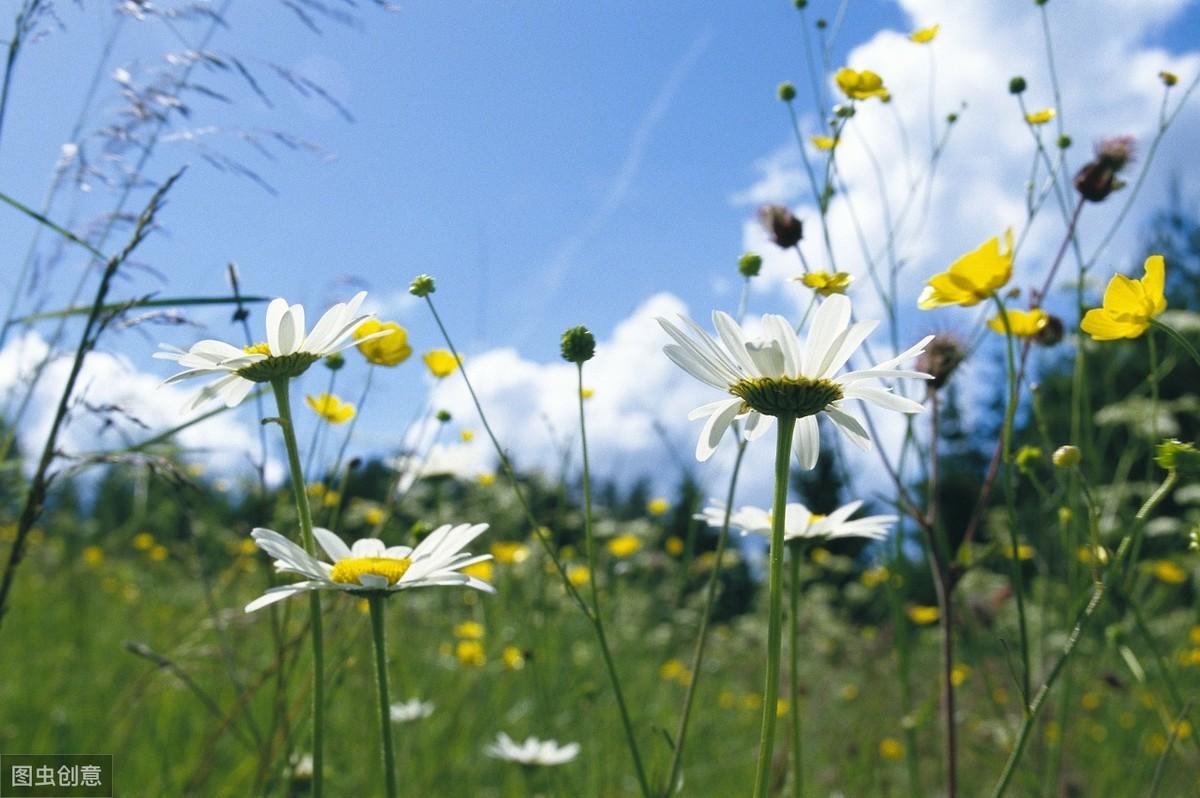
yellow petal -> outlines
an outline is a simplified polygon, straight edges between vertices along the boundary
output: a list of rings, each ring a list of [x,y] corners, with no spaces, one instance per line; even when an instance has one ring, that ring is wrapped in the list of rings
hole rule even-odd
[[[1148,325],[1144,322],[1118,317],[1104,309],[1093,309],[1086,313],[1081,323],[1081,329],[1095,340],[1101,341],[1128,338],[1136,338],[1144,332]]]
[[[1131,279],[1121,274],[1116,274],[1110,281],[1106,289],[1103,300],[1103,309],[1112,314],[1121,314],[1133,316],[1142,314],[1146,310],[1145,297],[1145,290],[1140,282]]]
[[[1152,309],[1152,315],[1157,315],[1166,309],[1165,288],[1165,263],[1162,255],[1152,255],[1145,260],[1144,267],[1144,276],[1141,281],[1145,295],[1150,301]]]
[[[923,44],[930,42],[936,37],[940,29],[940,25],[936,24],[931,26],[913,31],[909,36],[910,40],[916,43]]]

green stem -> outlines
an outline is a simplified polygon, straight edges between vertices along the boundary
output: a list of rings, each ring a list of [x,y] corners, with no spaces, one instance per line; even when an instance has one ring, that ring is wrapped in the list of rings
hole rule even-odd
[[[1150,323],[1152,327],[1163,331],[1177,343],[1180,347],[1184,349],[1196,364],[1200,367],[1200,355],[1187,338],[1174,329],[1156,320],[1151,319]]]
[[[1154,337],[1154,332],[1151,328],[1146,335],[1149,353],[1150,367],[1149,379],[1151,392],[1151,419],[1152,441],[1157,444],[1158,437],[1159,389],[1158,362],[1157,348]]]
[[[794,771],[792,785],[794,798],[800,798],[803,794],[802,727],[798,666],[800,575],[800,561],[801,547],[797,544],[790,547],[790,635],[789,646],[790,668],[789,676],[792,719],[792,755]]]
[[[652,794],[646,777],[637,742],[620,682],[608,644],[602,615],[596,578],[597,564],[594,548],[594,536],[592,526],[592,502],[590,482],[590,474],[583,394],[583,363],[577,363],[578,388],[577,393],[582,451],[585,541],[592,606],[591,616],[604,661],[616,698],[623,727],[643,796],[650,798]]]
[[[277,420],[281,428],[287,452],[293,491],[299,517],[304,548],[311,555],[316,555],[311,508],[310,506],[291,414],[288,378],[280,378],[271,382],[276,400],[279,416]],[[318,798],[322,795],[323,777],[324,668],[320,597],[318,591],[309,591],[312,638],[313,669],[312,713],[312,752],[313,768],[312,797]]]
[[[785,521],[791,446],[796,420],[795,416],[778,416],[775,475],[768,582],[769,614],[767,664],[763,696],[761,733],[756,777],[753,798],[766,798],[769,791],[769,780],[776,725],[780,667],[782,612],[782,578],[785,541]]]
[[[384,614],[384,603],[386,596],[376,592],[368,597],[373,637],[380,718],[381,746],[387,798],[395,798],[397,791],[394,748],[391,727]]]

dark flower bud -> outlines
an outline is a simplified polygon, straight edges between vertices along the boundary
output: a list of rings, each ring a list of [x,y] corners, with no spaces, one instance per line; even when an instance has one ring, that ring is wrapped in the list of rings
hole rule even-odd
[[[827,21],[822,18],[816,20],[815,25],[817,29],[822,30],[826,29],[828,25]]]
[[[781,248],[789,248],[796,245],[803,237],[803,224],[787,207],[779,205],[763,205],[759,211],[759,221],[770,235],[773,242]]]
[[[1068,149],[1073,144],[1071,137],[1065,133],[1058,136],[1056,143],[1059,149],[1064,150]]]
[[[577,364],[581,364],[589,360],[594,356],[596,343],[593,334],[583,325],[569,328],[563,333],[561,341],[561,353],[564,360]]]
[[[934,389],[940,389],[948,380],[954,371],[965,358],[965,353],[961,344],[952,336],[944,334],[939,334],[930,342],[917,362],[917,370],[927,373],[932,376],[931,384]]]
[[[748,278],[755,277],[760,273],[762,265],[762,258],[758,254],[751,252],[746,252],[739,258],[738,265],[738,270],[741,275]]]
[[[779,99],[784,102],[791,102],[796,96],[796,89],[793,83],[789,82],[783,82],[778,87],[777,91]]]
[[[1121,136],[1103,140],[1097,145],[1094,159],[1082,167],[1076,175],[1073,182],[1076,189],[1084,199],[1093,202],[1101,202],[1114,191],[1125,185],[1116,175],[1127,166],[1134,156],[1134,139],[1130,136]]]
[[[798,10],[802,10],[808,6],[808,0],[794,0],[794,5]]]
[[[335,352],[331,355],[325,355],[325,367],[331,371],[336,371],[346,364],[346,358],[342,357],[342,352]]]
[[[442,409],[437,411],[436,418],[439,422],[443,423],[447,423],[452,420],[452,415],[446,410]]]
[[[1058,317],[1051,314],[1047,314],[1045,323],[1038,331],[1034,337],[1035,342],[1042,346],[1049,347],[1056,345],[1061,341],[1064,335],[1064,326],[1062,320]]]
[[[1009,90],[1011,94],[1018,95],[1022,93],[1026,90],[1027,86],[1026,80],[1020,76],[1014,76],[1009,83]]]

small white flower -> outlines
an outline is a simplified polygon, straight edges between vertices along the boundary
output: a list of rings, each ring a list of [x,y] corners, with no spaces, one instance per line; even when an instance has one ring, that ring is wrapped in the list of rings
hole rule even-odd
[[[392,703],[389,708],[391,722],[396,723],[406,723],[428,717],[433,713],[435,707],[432,702],[423,702],[418,697],[405,702]]]
[[[785,540],[816,539],[829,539],[849,537],[863,537],[875,540],[883,539],[890,533],[890,525],[897,521],[897,517],[892,515],[870,516],[848,520],[862,505],[863,501],[853,501],[826,515],[813,514],[802,503],[787,503],[785,513]],[[730,526],[740,529],[743,534],[758,534],[769,535],[771,531],[771,515],[768,510],[751,506],[743,506],[731,514]],[[696,518],[718,528],[723,525],[726,509],[724,505],[711,499],[709,505]]]
[[[154,358],[176,361],[185,370],[164,380],[163,385],[197,377],[217,376],[216,380],[199,391],[184,410],[192,410],[208,399],[219,397],[229,408],[239,404],[257,382],[267,382],[278,377],[297,377],[320,358],[379,336],[391,334],[389,329],[355,340],[351,333],[371,315],[357,315],[367,292],[359,292],[349,302],[336,304],[323,314],[309,334],[305,335],[305,311],[299,304],[289,306],[286,300],[278,298],[269,303],[266,313],[266,342],[243,348],[213,339],[200,340],[186,351],[164,344]]]
[[[819,432],[817,415],[822,413],[855,444],[868,451],[872,442],[862,423],[844,405],[845,400],[859,399],[896,412],[915,413],[923,411],[921,404],[893,393],[879,379],[898,378],[931,379],[929,374],[896,368],[899,364],[921,354],[932,335],[896,356],[864,370],[837,374],[880,322],[873,320],[850,324],[851,302],[843,295],[834,295],[823,301],[817,309],[804,344],[785,317],[771,314],[762,316],[762,338],[751,340],[731,316],[716,310],[712,316],[719,338],[714,338],[689,319],[680,317],[686,331],[663,318],[657,320],[674,341],[663,348],[668,357],[692,376],[732,396],[694,409],[688,419],[707,418],[696,449],[697,460],[708,460],[734,419],[745,418],[745,437],[750,441],[766,433],[774,416],[788,415],[797,418],[792,446],[802,468],[813,469],[819,456]]]
[[[560,745],[552,740],[541,741],[531,736],[519,745],[505,733],[501,732],[494,743],[485,748],[485,753],[492,757],[530,766],[549,766],[565,764],[575,759],[581,749],[578,743]]]
[[[488,524],[446,524],[434,530],[414,548],[407,546],[387,546],[377,538],[360,539],[350,546],[328,529],[314,528],[316,540],[332,560],[332,564],[319,560],[277,532],[262,528],[254,529],[251,536],[260,548],[275,558],[275,569],[281,573],[293,573],[308,577],[306,581],[271,588],[245,607],[245,612],[251,612],[298,593],[314,590],[340,590],[358,594],[377,592],[389,593],[414,587],[459,585],[494,593],[494,588],[486,582],[459,572],[461,568],[492,558],[490,554],[474,556],[460,551],[488,528]]]

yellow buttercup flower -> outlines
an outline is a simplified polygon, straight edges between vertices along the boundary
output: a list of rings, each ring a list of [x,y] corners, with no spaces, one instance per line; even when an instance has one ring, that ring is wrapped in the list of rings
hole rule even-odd
[[[466,639],[482,639],[485,632],[484,626],[478,622],[469,620],[459,623],[454,627],[453,632],[456,637]]]
[[[964,683],[969,676],[972,669],[967,665],[959,663],[952,666],[950,677],[952,685],[957,687]]]
[[[1008,310],[1005,314],[1011,334],[1016,337],[1025,338],[1035,336],[1048,322],[1048,314],[1040,308],[1035,308],[1027,311],[1019,310]],[[1004,318],[998,314],[988,321],[988,328],[1000,334],[1006,334]]]
[[[525,658],[521,649],[516,646],[510,646],[504,648],[502,652],[502,660],[506,668],[513,670],[520,670],[524,668],[525,664]]]
[[[460,432],[460,438],[463,442],[468,443],[473,441],[475,437],[475,433],[471,430],[465,429]]]
[[[1180,584],[1186,582],[1188,578],[1187,572],[1182,568],[1176,564],[1168,560],[1158,560],[1152,564],[1152,571],[1157,579],[1168,584]]]
[[[667,553],[672,556],[679,556],[685,551],[685,542],[677,536],[669,536],[665,542],[664,547]]]
[[[1005,245],[1002,251],[998,237],[991,238],[975,250],[960,257],[944,272],[931,277],[918,300],[918,306],[922,309],[930,309],[949,305],[972,306],[991,297],[996,291],[1006,285],[1012,275],[1012,260],[1013,238],[1011,228],[1005,232]]]
[[[907,614],[912,622],[919,625],[926,625],[937,622],[940,617],[940,610],[935,606],[915,605],[911,605],[905,609]]]
[[[595,389],[589,387],[585,387],[580,390],[580,397],[585,400],[592,398],[595,394]]]
[[[792,279],[800,282],[807,287],[824,297],[828,297],[834,294],[845,294],[853,279],[849,272],[836,272],[814,271]]]
[[[391,335],[382,335],[357,344],[358,351],[372,364],[393,367],[407,360],[411,355],[413,350],[409,344],[407,330],[393,321],[382,322],[375,319],[368,319],[360,324],[353,332],[354,339],[359,340],[390,329]]]
[[[94,567],[98,567],[104,562],[105,556],[103,549],[98,546],[93,545],[86,547],[83,551],[83,560],[89,566]]]
[[[485,651],[483,645],[476,640],[460,640],[455,647],[455,655],[460,664],[466,666],[480,667],[485,664],[486,660]]]
[[[151,549],[156,545],[156,541],[153,535],[148,532],[142,532],[135,535],[132,540],[133,546],[140,551],[147,551]]]
[[[815,148],[819,150],[826,151],[833,150],[837,143],[837,139],[823,135],[814,135],[810,137],[810,141]]]
[[[356,412],[355,406],[351,403],[343,401],[335,395],[327,393],[322,393],[315,396],[306,394],[305,402],[314,412],[325,421],[334,425],[341,424],[353,418]]]
[[[879,746],[879,753],[882,758],[892,761],[898,761],[903,757],[905,749],[902,743],[894,738],[888,737],[880,741]]]
[[[363,518],[366,524],[373,527],[382,523],[385,519],[385,514],[383,510],[377,507],[371,507],[365,511]]]
[[[622,558],[630,556],[635,553],[642,547],[642,540],[633,534],[626,534],[614,538],[608,542],[607,546],[608,552],[615,557]]]
[[[423,360],[431,373],[436,379],[441,379],[453,373],[461,363],[461,357],[457,358],[447,350],[433,350],[423,355]]]
[[[587,583],[590,577],[590,570],[587,566],[579,565],[573,565],[568,567],[566,571],[568,579],[573,586],[579,587]]]
[[[489,472],[478,474],[477,480],[480,485],[486,487],[494,484],[496,478],[494,474]]]
[[[909,34],[909,39],[914,42],[920,44],[925,44],[933,41],[936,37],[940,29],[940,25],[937,24],[916,30]]]
[[[502,541],[491,544],[491,553],[495,561],[502,564],[518,564],[528,559],[530,552],[528,547],[525,543],[506,541]]]
[[[835,81],[840,89],[850,98],[856,100],[866,100],[873,97],[886,98],[890,95],[884,87],[882,78],[875,72],[868,70],[859,71],[844,67],[835,74]]]
[[[1153,255],[1145,260],[1143,277],[1135,281],[1121,274],[1114,275],[1106,289],[1101,308],[1089,310],[1082,320],[1081,329],[1096,340],[1110,340],[1139,337],[1149,327],[1151,319],[1162,313],[1167,307],[1164,291],[1165,283],[1165,263],[1162,255]]]
[[[889,576],[889,570],[884,566],[878,566],[865,570],[861,575],[860,580],[863,585],[868,588],[873,588],[886,582]]]
[[[661,497],[656,497],[649,502],[647,506],[648,511],[651,515],[658,516],[663,515],[669,511],[670,507],[669,501],[665,498]]]
[[[1054,108],[1047,107],[1036,111],[1030,112],[1025,115],[1025,120],[1032,125],[1040,125],[1045,124],[1053,120],[1056,116],[1056,112]]]

